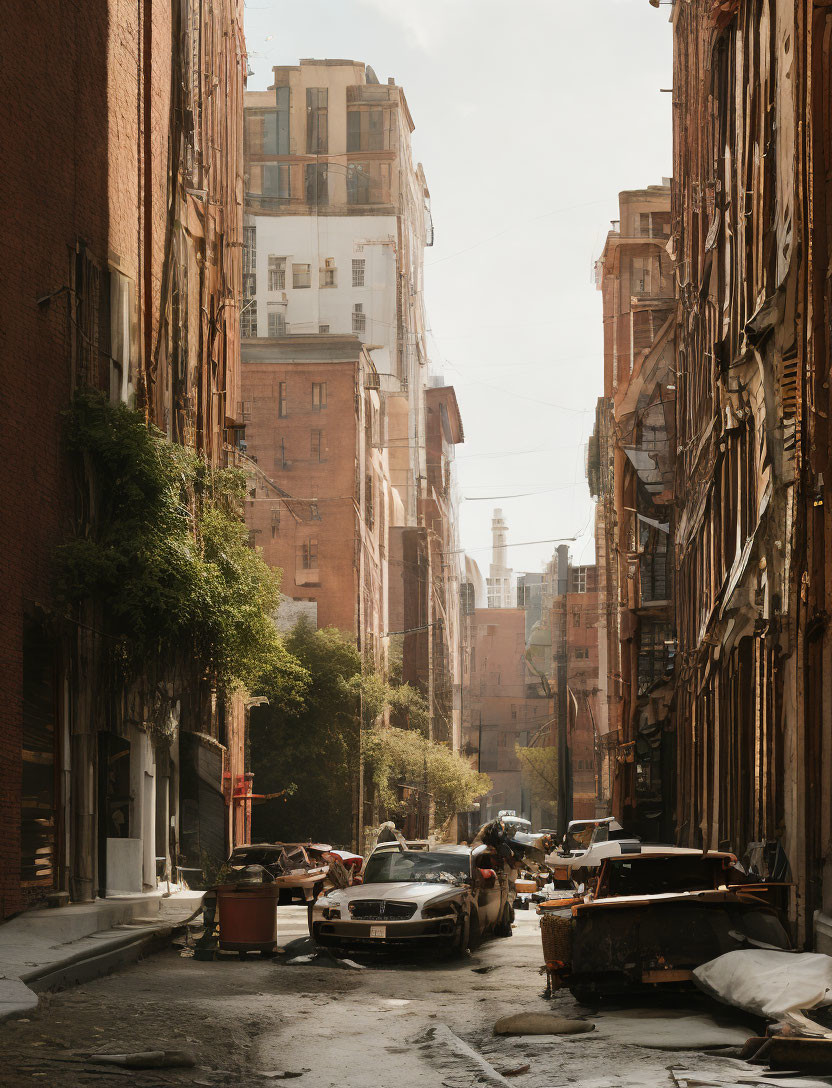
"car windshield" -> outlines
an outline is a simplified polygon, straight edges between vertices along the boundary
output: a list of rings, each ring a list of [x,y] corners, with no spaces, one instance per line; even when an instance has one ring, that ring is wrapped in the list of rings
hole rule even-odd
[[[465,853],[450,853],[419,851],[384,851],[376,853],[368,860],[364,876],[364,884],[403,882],[434,882],[460,885],[470,880],[470,855]]]

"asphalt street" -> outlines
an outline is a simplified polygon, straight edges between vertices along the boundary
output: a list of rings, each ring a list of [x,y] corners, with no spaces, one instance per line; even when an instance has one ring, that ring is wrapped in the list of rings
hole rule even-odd
[[[755,1027],[697,999],[669,1007],[667,1001],[594,1010],[578,1005],[565,990],[546,1001],[537,915],[519,912],[512,937],[486,941],[476,953],[459,960],[421,955],[404,958],[364,957],[352,965],[310,952],[303,907],[279,908],[279,944],[287,951],[272,960],[230,958],[200,963],[184,949],[173,947],[129,968],[76,989],[46,996],[36,1013],[0,1026],[0,1085],[99,1086],[256,1085],[291,1079],[311,1088],[464,1088],[493,1084],[523,1088],[638,1088],[679,1085],[772,1084],[759,1070],[713,1051],[740,1043]],[[581,1035],[500,1037],[493,1034],[495,1020],[510,1013],[547,1011],[591,1021],[594,1029]],[[93,1053],[159,1050],[190,1049],[198,1060],[195,1068],[141,1071],[109,1069],[90,1060]]]

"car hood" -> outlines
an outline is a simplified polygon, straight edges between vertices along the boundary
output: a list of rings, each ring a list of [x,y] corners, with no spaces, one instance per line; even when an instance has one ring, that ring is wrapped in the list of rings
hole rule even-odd
[[[413,902],[422,905],[435,898],[448,896],[452,897],[455,892],[463,896],[469,889],[465,886],[459,886],[438,882],[398,882],[394,883],[363,884],[327,893],[328,901],[344,905],[363,900],[389,900]]]

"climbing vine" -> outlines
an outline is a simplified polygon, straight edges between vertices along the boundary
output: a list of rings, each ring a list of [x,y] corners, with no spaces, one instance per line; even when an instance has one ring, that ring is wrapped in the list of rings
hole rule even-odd
[[[66,442],[73,459],[78,496],[74,536],[57,548],[57,596],[68,616],[86,604],[92,606],[110,654],[126,682],[152,674],[166,684],[175,676],[178,684],[208,684],[220,693],[262,685],[292,704],[301,705],[307,675],[282,644],[272,619],[279,600],[279,577],[251,547],[242,514],[246,477],[235,469],[216,469],[192,451],[171,443],[139,413],[122,404],[113,405],[100,393],[86,390],[77,394],[66,418]]]

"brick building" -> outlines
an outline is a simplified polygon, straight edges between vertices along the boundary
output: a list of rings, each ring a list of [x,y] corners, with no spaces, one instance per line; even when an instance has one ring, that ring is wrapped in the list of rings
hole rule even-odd
[[[401,655],[403,679],[414,684],[429,702],[432,736],[458,745],[461,719],[458,601],[459,561],[455,542],[456,500],[452,486],[454,446],[463,436],[453,389],[440,390],[429,375],[423,293],[423,252],[434,241],[428,191],[422,166],[412,160],[411,139],[414,125],[403,90],[392,78],[382,85],[371,68],[355,61],[304,59],[298,65],[275,67],[272,88],[245,94],[246,160],[244,304],[241,323],[247,360],[261,340],[285,345],[354,337],[364,347],[377,381],[372,410],[377,411],[378,479],[387,481],[373,502],[384,519],[378,583],[368,584],[369,604],[358,606],[352,593],[353,533],[335,534],[320,561],[321,587],[294,578],[295,558],[269,542],[271,531],[260,513],[249,521],[269,561],[284,567],[284,594],[292,599],[315,598],[319,623],[332,622],[358,637],[356,610],[368,610],[375,633],[396,632],[379,650],[382,665]],[[263,393],[248,384],[256,371],[245,363],[243,400],[253,406],[246,444],[264,472],[273,472],[275,442],[287,440],[293,417],[270,416],[271,435],[266,438],[267,416],[258,417],[255,402]],[[326,409],[331,474],[336,463],[335,434],[351,435],[355,416],[343,401]],[[279,484],[294,496],[301,493],[298,476],[308,455],[295,451],[290,475]],[[352,472],[354,442],[347,438],[347,468]],[[359,457],[356,476],[365,482],[369,470]],[[335,414],[348,411],[342,423]]]
[[[596,268],[597,285],[602,294],[604,331],[604,396],[598,400],[595,429],[588,448],[587,467],[591,494],[596,498],[596,558],[602,607],[599,613],[601,712],[598,724],[601,753],[600,777],[603,801],[632,832],[663,841],[673,838],[675,740],[670,716],[675,628],[672,602],[676,385],[674,264],[668,249],[671,234],[670,187],[666,184],[619,193],[620,218],[613,225]]]
[[[352,635],[381,667],[383,663],[382,636],[386,633],[388,529],[395,495],[391,491],[383,437],[378,375],[366,350],[356,336],[334,335],[248,340],[243,345],[244,414],[247,453],[257,466],[247,504],[247,522],[267,563],[283,570],[282,591],[288,599],[315,601],[318,625],[332,625]]]
[[[191,0],[176,7],[97,0],[77,6],[31,1],[6,7],[0,39],[4,61],[0,75],[7,261],[14,269],[0,302],[0,336],[5,394],[13,408],[0,439],[5,468],[0,492],[9,527],[2,549],[6,606],[0,621],[3,703],[0,713],[0,915],[6,916],[51,895],[88,899],[128,880],[130,890],[156,887],[158,855],[169,871],[182,847],[180,759],[211,768],[211,784],[220,840],[231,834],[233,806],[223,804],[222,774],[242,775],[239,707],[232,708],[201,758],[197,738],[189,756],[156,747],[144,731],[111,712],[110,700],[84,680],[84,664],[94,649],[97,631],[56,624],[52,606],[53,549],[66,537],[76,512],[61,437],[61,419],[75,388],[87,384],[145,406],[149,419],[171,438],[193,445],[217,462],[223,458],[224,431],[235,415],[238,392],[237,307],[241,267],[242,97],[245,73],[241,2]],[[114,845],[98,818],[112,801],[106,769],[117,754],[123,841]],[[194,770],[194,796],[209,786]],[[198,847],[198,815],[192,816],[193,846]],[[216,80],[223,94],[208,92]]]
[[[825,490],[832,478],[829,434],[830,302],[832,175],[831,9],[826,5],[776,0],[693,0],[672,7],[674,42],[674,175],[672,232],[677,266],[678,460],[676,483],[676,605],[679,638],[676,694],[679,742],[677,819],[682,843],[751,852],[759,872],[793,880],[791,908],[799,940],[832,949],[832,823],[828,784],[832,767],[830,509]]]

